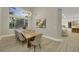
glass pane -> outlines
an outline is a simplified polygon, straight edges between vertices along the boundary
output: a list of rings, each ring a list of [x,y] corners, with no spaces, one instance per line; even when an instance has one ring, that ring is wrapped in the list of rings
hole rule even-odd
[[[19,16],[25,16],[23,17],[27,16],[28,16],[28,15],[27,11],[19,7],[10,7],[9,10],[9,14]]]
[[[24,17],[28,15],[27,12],[25,10],[19,7],[11,7],[9,8],[9,13],[10,15],[13,15],[13,16],[10,16],[10,22],[9,22],[9,27],[10,29],[16,29],[16,28],[19,28],[22,27],[22,28],[26,28],[28,26],[28,21],[25,18],[24,19],[19,16],[24,16]],[[17,17],[18,15],[19,17]],[[15,17],[14,16],[15,16]]]

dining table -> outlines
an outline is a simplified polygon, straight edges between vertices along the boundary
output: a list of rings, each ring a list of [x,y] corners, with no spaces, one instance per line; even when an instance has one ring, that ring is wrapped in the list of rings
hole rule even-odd
[[[35,31],[29,30],[24,30],[26,31],[22,31],[22,33],[26,39],[27,41],[27,46],[28,48],[32,45],[31,44],[30,42],[34,40],[34,38],[38,35],[42,33],[40,33]]]

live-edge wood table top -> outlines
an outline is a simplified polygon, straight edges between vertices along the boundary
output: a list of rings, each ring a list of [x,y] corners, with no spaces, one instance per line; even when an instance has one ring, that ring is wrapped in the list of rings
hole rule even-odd
[[[27,30],[29,31],[25,31],[21,33],[28,39],[36,36],[40,34],[41,33],[31,31]]]

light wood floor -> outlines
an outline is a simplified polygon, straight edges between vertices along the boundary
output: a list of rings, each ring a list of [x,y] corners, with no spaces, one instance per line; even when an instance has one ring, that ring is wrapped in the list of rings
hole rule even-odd
[[[49,39],[45,38],[42,38],[41,43],[42,49],[40,50],[38,46],[36,49],[36,51],[39,52],[79,52],[79,33],[69,33],[69,36],[68,37],[64,37],[60,38],[63,40],[60,42]],[[17,41],[16,41],[14,37],[7,37],[9,38],[4,38],[1,40],[0,41],[0,52],[33,52],[34,51],[33,47],[29,48],[31,49],[27,48],[27,44],[26,44],[22,47],[21,43],[20,46]]]
[[[57,50],[59,52],[79,52],[79,33],[69,33],[69,35],[70,36],[61,38],[63,39]]]
[[[29,48],[27,48],[27,44],[26,43],[23,47],[21,46],[23,45],[19,44],[18,43],[15,39],[14,37],[7,37],[9,38],[4,38],[1,40],[0,41],[0,52],[33,52],[34,50],[34,48],[33,47]],[[38,46],[36,49],[36,51],[39,52],[55,52],[60,43],[61,42],[57,42],[46,38],[42,38],[41,43],[41,48],[42,46],[41,51]]]

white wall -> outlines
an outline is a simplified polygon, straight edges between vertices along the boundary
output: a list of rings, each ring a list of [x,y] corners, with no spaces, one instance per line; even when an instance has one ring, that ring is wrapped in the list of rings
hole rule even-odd
[[[2,32],[1,30],[2,34],[2,35],[13,34],[14,34],[14,30],[13,29],[9,29],[9,20],[10,22],[9,15],[9,8],[7,7],[2,8],[2,9],[1,13],[2,11],[1,17],[2,15],[2,22],[1,20],[2,25],[1,23],[2,27]],[[31,23],[30,19],[32,18],[29,18],[28,23],[29,28],[31,28]],[[26,10],[30,10],[30,8],[23,8]]]
[[[0,8],[0,36],[1,34],[1,6]]]
[[[58,38],[62,35],[60,34],[61,30],[59,29],[61,29],[61,25],[62,15],[61,10],[58,10],[58,8],[51,8],[53,7],[49,8],[49,7],[44,8],[43,6],[43,8],[41,7],[36,8],[38,7],[34,8],[31,8],[32,12],[32,16],[33,14],[32,18],[33,22],[32,28],[37,31],[43,33],[45,35],[57,38]],[[36,28],[36,21],[41,18],[46,18],[46,28],[42,29],[38,28]]]
[[[11,34],[13,34],[13,30],[10,30],[9,27],[9,19],[10,21],[9,16],[9,8],[7,7],[3,7],[2,10],[2,35]]]
[[[28,22],[29,24],[28,23],[29,27],[29,28],[33,29],[46,35],[52,37],[59,38],[61,35],[61,19],[62,21],[61,17],[62,19],[62,14],[60,9],[56,8],[52,8],[51,6],[51,8],[47,7],[46,8],[42,7],[44,8],[40,7],[39,8],[35,7],[37,8],[29,8],[31,9],[25,8],[27,11],[27,9],[32,11],[32,18],[30,18]],[[2,26],[2,32],[1,30],[2,34],[2,35],[11,34],[15,33],[12,31],[14,30],[10,30],[9,27],[9,8],[5,8],[7,7],[3,8],[2,9],[2,22],[1,20]],[[38,28],[36,28],[36,20],[41,18],[46,18],[46,28],[42,29]]]
[[[62,30],[62,10],[63,9],[59,8],[57,10],[57,38],[61,38]]]

